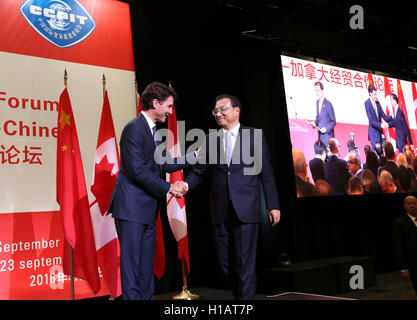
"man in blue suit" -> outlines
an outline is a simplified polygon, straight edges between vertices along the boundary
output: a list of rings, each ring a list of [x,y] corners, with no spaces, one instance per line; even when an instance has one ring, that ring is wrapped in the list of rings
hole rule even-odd
[[[235,299],[253,299],[256,291],[256,258],[259,224],[262,218],[261,213],[261,185],[264,191],[270,220],[273,226],[279,222],[281,215],[273,169],[270,162],[269,150],[261,130],[244,126],[239,123],[241,103],[234,95],[222,95],[217,97],[215,107],[212,112],[217,123],[222,129],[207,136],[205,143],[200,150],[198,163],[186,175],[185,180],[191,190],[201,182],[206,172],[210,172],[211,182],[211,207],[212,219],[220,264],[222,271],[230,280],[233,294]],[[248,155],[255,155],[255,159],[249,159]]]
[[[316,105],[316,116],[315,120],[310,124],[318,130],[318,139],[328,146],[328,142],[330,138],[334,138],[334,128],[336,125],[336,120],[334,110],[332,104],[329,100],[325,98],[324,93],[324,86],[320,81],[314,82],[314,86],[317,98]]]
[[[368,139],[371,143],[373,150],[375,150],[375,143],[380,142],[382,145],[381,133],[382,135],[382,129],[388,128],[388,122],[392,121],[392,117],[385,114],[378,100],[377,95],[377,91],[373,85],[369,85],[368,88],[369,98],[365,102],[365,108],[367,115],[369,123],[368,132]],[[381,124],[381,116],[386,123]]]
[[[408,127],[406,119],[404,113],[398,105],[398,99],[397,94],[391,93],[390,98],[392,106],[394,110],[393,116],[393,120],[389,124],[390,127],[395,127],[395,136],[397,148],[402,152],[404,151],[403,149],[406,144],[412,145],[413,143],[410,131]]]
[[[116,227],[121,249],[121,283],[123,299],[132,300],[147,300],[152,298],[154,290],[153,268],[155,248],[156,220],[158,209],[158,200],[165,199],[167,192],[179,197],[185,192],[185,185],[178,183],[170,185],[161,175],[163,170],[171,172],[186,168],[188,164],[160,164],[155,161],[154,153],[158,144],[154,139],[156,122],[165,122],[167,116],[171,115],[174,99],[176,95],[174,90],[158,82],[153,82],[146,87],[142,95],[142,112],[125,126],[122,133],[120,143],[121,160],[118,178],[112,196],[109,212],[115,220]]]

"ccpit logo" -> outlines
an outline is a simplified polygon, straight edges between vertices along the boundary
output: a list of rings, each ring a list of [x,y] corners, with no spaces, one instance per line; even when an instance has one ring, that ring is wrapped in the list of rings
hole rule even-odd
[[[19,9],[26,20],[36,32],[38,32],[43,38],[60,48],[66,48],[77,44],[83,41],[92,33],[96,26],[95,22],[83,6],[76,0],[26,0]]]

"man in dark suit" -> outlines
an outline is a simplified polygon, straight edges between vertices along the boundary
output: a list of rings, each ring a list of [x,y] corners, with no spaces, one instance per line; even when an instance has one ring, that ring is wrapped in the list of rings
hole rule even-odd
[[[384,146],[386,161],[384,165],[378,168],[378,177],[383,170],[384,170],[388,171],[391,175],[394,181],[396,181],[397,177],[398,167],[396,163],[395,162],[395,154],[393,146],[390,142],[386,142]]]
[[[377,97],[377,91],[373,85],[369,85],[368,88],[369,98],[365,102],[365,108],[367,115],[369,123],[368,132],[368,139],[371,143],[373,150],[375,150],[375,143],[379,142],[382,143],[381,135],[382,133],[382,129],[388,128],[388,122],[392,121],[392,117],[388,116],[384,113],[380,104]],[[386,123],[381,124],[381,116]]]
[[[327,148],[325,144],[319,140],[317,140],[314,145],[315,157],[315,158],[309,161],[309,165],[311,174],[314,181],[314,182],[318,180],[323,180],[325,179],[324,174],[324,167],[325,161],[327,157]]]
[[[320,81],[314,82],[314,86],[317,98],[316,105],[316,116],[315,120],[310,124],[318,130],[318,139],[324,143],[327,147],[329,139],[334,137],[334,128],[336,124],[336,119],[333,107],[331,102],[324,97],[324,86]]]
[[[360,180],[362,177],[362,170],[360,157],[358,155],[356,151],[350,151],[348,155],[348,163],[347,161],[350,175],[351,173],[351,176],[355,176],[359,178]]]
[[[340,146],[338,141],[334,138],[329,139],[330,158],[324,167],[325,180],[327,181],[332,188],[334,195],[346,195],[348,190],[348,180],[350,176],[348,167],[346,161],[339,159],[339,150]]]
[[[397,148],[402,152],[404,151],[403,149],[406,144],[412,145],[413,143],[410,131],[408,127],[405,115],[401,109],[398,105],[398,99],[397,94],[391,93],[390,97],[392,106],[394,110],[393,116],[393,120],[389,124],[390,127],[395,127],[395,136]]]
[[[297,149],[292,152],[296,185],[297,197],[308,197],[313,195],[313,185],[309,181],[307,174],[307,166],[304,154],[301,150]]]
[[[411,282],[417,294],[417,199],[413,196],[407,196],[404,201],[404,207],[406,211],[406,215],[401,218],[394,221],[393,232],[394,248],[398,267],[401,271],[401,274],[403,279]]]
[[[171,185],[161,177],[162,171],[173,172],[189,166],[185,164],[160,164],[156,162],[154,155],[157,144],[154,139],[156,122],[165,122],[166,117],[172,114],[173,102],[176,94],[174,90],[158,82],[153,82],[146,87],[142,95],[142,112],[125,126],[121,135],[120,146],[121,157],[120,170],[112,196],[109,212],[115,220],[116,227],[121,249],[121,283],[123,299],[136,300],[147,300],[152,298],[154,290],[153,267],[155,248],[156,220],[158,209],[158,200],[164,199],[168,192],[179,197],[185,192],[185,185],[178,183]]]
[[[261,220],[261,185],[265,193],[266,203],[269,213],[269,218],[273,226],[279,222],[281,215],[273,169],[271,165],[269,151],[262,130],[243,126],[239,122],[241,103],[234,95],[222,95],[217,97],[215,107],[212,112],[218,125],[222,128],[216,133],[209,134],[199,154],[199,161],[186,175],[185,181],[188,183],[190,190],[196,187],[202,180],[205,174],[209,171],[211,179],[211,213],[219,260],[222,271],[230,280],[233,294],[235,299],[253,299],[256,291],[256,258],[259,224]],[[248,159],[248,155],[255,155],[253,160]]]

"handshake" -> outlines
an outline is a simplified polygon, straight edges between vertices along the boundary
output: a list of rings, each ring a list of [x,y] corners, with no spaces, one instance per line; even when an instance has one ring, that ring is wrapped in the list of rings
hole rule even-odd
[[[188,185],[186,182],[182,181],[177,181],[172,184],[171,185],[169,192],[169,193],[178,198],[180,198],[184,196],[187,193],[188,189]]]

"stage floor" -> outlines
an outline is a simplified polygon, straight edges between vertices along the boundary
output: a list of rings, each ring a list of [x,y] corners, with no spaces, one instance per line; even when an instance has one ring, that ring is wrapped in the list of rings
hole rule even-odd
[[[255,300],[353,300],[417,300],[417,296],[410,282],[403,281],[399,272],[393,272],[391,273],[380,274],[376,276],[377,280],[377,286],[361,290],[353,291],[332,296],[319,295],[312,293],[291,292],[281,293],[274,295],[256,294]],[[194,288],[190,288],[193,293],[199,294],[202,300],[231,300],[233,299],[231,291],[219,289],[202,287],[198,287]],[[178,294],[178,292],[172,292],[170,293],[155,295],[153,300],[171,300],[172,296]]]

